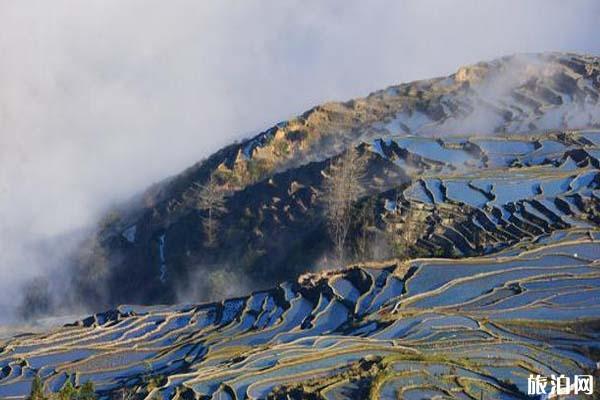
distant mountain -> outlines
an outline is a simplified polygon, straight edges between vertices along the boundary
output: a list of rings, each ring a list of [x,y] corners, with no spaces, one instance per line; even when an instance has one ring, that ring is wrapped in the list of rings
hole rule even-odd
[[[254,138],[230,145],[178,175],[148,189],[143,195],[109,213],[77,256],[71,278],[80,298],[92,306],[107,307],[122,303],[171,303],[184,300],[208,300],[268,286],[331,263],[332,244],[327,234],[323,203],[324,178],[332,161],[348,148],[355,147],[369,162],[360,204],[367,204],[375,218],[369,228],[370,258],[380,259],[404,254],[457,256],[483,254],[532,235],[571,224],[565,217],[549,217],[552,221],[529,224],[521,219],[535,216],[534,211],[521,209],[517,201],[533,194],[525,192],[502,198],[512,204],[504,212],[493,189],[468,185],[477,205],[458,195],[460,183],[445,184],[433,179],[441,174],[466,173],[485,174],[487,169],[553,164],[597,165],[597,158],[584,150],[594,140],[568,131],[577,128],[591,129],[600,126],[600,58],[582,55],[553,53],[512,56],[461,68],[453,75],[393,86],[360,99],[317,106],[294,119],[277,124]],[[208,246],[207,234],[203,226],[207,211],[199,206],[198,188],[208,183],[211,176],[226,196],[216,235],[217,245]],[[409,216],[423,227],[408,245],[399,246],[408,209],[423,196],[436,202]],[[512,138],[518,151],[484,140],[487,135]],[[355,225],[349,235],[347,250],[351,261],[360,227]],[[569,208],[559,200],[553,200],[560,211]],[[458,134],[472,139],[444,139]],[[447,191],[436,199],[436,190]]]

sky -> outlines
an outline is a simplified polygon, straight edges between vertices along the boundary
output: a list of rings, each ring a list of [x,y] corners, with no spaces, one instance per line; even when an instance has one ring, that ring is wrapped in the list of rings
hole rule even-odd
[[[203,1],[113,0],[64,1],[7,0],[0,2],[0,320],[18,300],[20,285],[30,278],[60,269],[61,256],[69,250],[67,245],[41,251],[35,246],[40,240],[60,236],[93,224],[106,208],[139,192],[149,185],[174,174],[234,140],[242,139],[327,100],[346,100],[397,83],[453,73],[459,66],[518,52],[565,51],[599,54],[600,3],[596,0],[446,1],[314,1],[310,0],[262,1],[207,0]]]

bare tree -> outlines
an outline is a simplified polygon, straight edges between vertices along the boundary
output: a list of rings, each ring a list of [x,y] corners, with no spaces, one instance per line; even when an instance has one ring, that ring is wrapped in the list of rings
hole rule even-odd
[[[136,393],[134,389],[132,388],[124,387],[114,392],[113,393],[111,397],[114,400],[134,400],[136,397]]]
[[[375,223],[375,215],[374,211],[375,205],[373,199],[367,199],[356,211],[356,220],[355,222],[356,228],[355,246],[356,256],[358,260],[367,260],[371,254],[371,240],[373,236],[373,232]]]
[[[339,263],[342,265],[344,261],[345,244],[352,221],[352,209],[353,205],[358,199],[363,189],[361,183],[366,171],[366,159],[360,156],[355,148],[350,148],[332,162],[329,167],[324,189],[324,197],[329,233],[334,245],[335,252]]]
[[[195,183],[196,201],[196,206],[201,209],[206,211],[206,215],[203,220],[203,225],[207,238],[207,244],[210,248],[215,245],[217,240],[217,232],[219,225],[219,217],[227,211],[225,204],[225,190],[218,183],[215,177],[212,174],[207,183],[203,185]]]

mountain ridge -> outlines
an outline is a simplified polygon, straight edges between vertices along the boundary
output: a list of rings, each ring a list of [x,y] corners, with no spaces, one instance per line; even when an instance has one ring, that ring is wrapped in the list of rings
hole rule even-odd
[[[521,58],[531,59],[542,58],[536,62],[541,62],[545,58],[557,58],[558,62],[573,66],[573,70],[586,75],[597,84],[599,63],[597,57],[589,55],[580,55],[573,53],[525,53],[504,57],[487,62],[480,62],[472,65],[460,67],[456,73],[446,77],[438,77],[389,86],[385,89],[372,92],[363,98],[357,98],[342,102],[332,101],[313,107],[302,113],[296,118],[278,123],[252,137],[227,146],[217,151],[207,159],[198,162],[181,172],[166,179],[164,183],[160,182],[152,185],[149,191],[154,191],[153,187],[168,185],[179,176],[192,173],[210,159],[218,159],[217,165],[226,164],[230,169],[238,161],[244,158],[251,158],[249,152],[257,151],[272,137],[276,139],[284,135],[283,128],[288,132],[296,132],[293,127],[299,127],[304,120],[306,126],[323,119],[331,119],[328,115],[321,115],[330,113],[334,115],[349,106],[358,107],[365,100],[373,97],[380,96],[389,91],[397,91],[401,88],[406,88],[408,93],[417,94],[419,83],[438,82],[454,78],[459,83],[481,82],[486,73],[490,73],[489,69],[505,60],[517,60]],[[581,126],[571,126],[568,128],[586,128],[600,124],[600,120],[593,123],[586,123]],[[550,126],[548,130],[567,128],[567,126]],[[526,131],[539,130],[541,129],[527,127]],[[500,133],[483,129],[483,133]],[[405,134],[411,134],[410,129],[405,129]],[[156,205],[152,201],[149,206]],[[597,93],[593,98],[597,100]],[[336,155],[334,151],[331,155]],[[474,133],[466,131],[465,133]]]

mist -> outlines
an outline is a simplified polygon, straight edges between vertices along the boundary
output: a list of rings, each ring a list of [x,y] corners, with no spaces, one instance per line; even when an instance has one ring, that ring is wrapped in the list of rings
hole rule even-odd
[[[176,173],[228,143],[251,135],[324,101],[350,99],[393,84],[453,73],[459,66],[518,52],[567,51],[600,54],[597,28],[600,22],[600,4],[596,1],[518,1],[329,1],[169,1],[1,1],[0,5],[0,323],[10,321],[21,296],[23,284],[38,276],[50,275],[58,283],[66,257],[106,208],[139,192],[152,183]],[[50,239],[52,247],[41,245]]]

